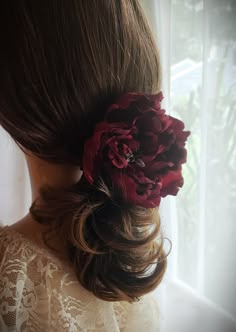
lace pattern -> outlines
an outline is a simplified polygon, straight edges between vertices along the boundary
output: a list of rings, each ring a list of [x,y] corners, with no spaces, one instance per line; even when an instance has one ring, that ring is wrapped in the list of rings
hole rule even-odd
[[[15,331],[28,332],[54,331],[85,332],[159,332],[159,310],[156,302],[151,295],[144,296],[139,302],[131,304],[126,302],[107,302],[97,298],[80,285],[70,267],[47,250],[39,247],[19,233],[6,226],[0,229],[0,331],[5,332]]]

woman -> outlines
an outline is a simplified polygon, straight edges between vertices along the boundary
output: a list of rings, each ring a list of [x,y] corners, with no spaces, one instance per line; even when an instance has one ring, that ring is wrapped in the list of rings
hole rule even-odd
[[[159,323],[158,310],[154,301],[148,293],[157,287],[163,277],[166,267],[157,208],[161,198],[169,194],[174,195],[182,185],[181,166],[186,160],[185,142],[189,133],[183,131],[183,123],[166,115],[160,104],[163,97],[160,91],[160,69],[158,52],[151,31],[137,0],[63,0],[36,1],[24,0],[13,2],[9,1],[0,3],[0,42],[1,46],[0,63],[0,123],[11,136],[25,154],[30,175],[32,194],[32,203],[28,214],[14,224],[0,229],[0,331],[157,331]]]

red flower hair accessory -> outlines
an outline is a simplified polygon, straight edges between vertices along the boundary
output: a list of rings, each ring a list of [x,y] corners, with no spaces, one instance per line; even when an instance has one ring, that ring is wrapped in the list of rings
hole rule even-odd
[[[96,125],[93,136],[85,142],[83,158],[83,166],[84,174],[88,182],[92,184],[103,174],[103,181],[105,176],[116,186],[121,190],[126,201],[132,204],[148,208],[159,206],[161,198],[170,195],[176,195],[179,190],[183,185],[183,178],[181,172],[182,164],[186,162],[186,158],[187,152],[185,148],[186,139],[190,135],[190,131],[183,131],[184,127],[184,122],[165,114],[165,110],[160,108],[163,97],[162,91],[154,95],[130,92],[121,96],[116,103],[111,105],[106,112],[104,120]]]

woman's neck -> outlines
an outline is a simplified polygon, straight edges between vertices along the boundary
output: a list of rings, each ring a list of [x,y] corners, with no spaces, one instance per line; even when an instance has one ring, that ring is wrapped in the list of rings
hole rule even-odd
[[[82,172],[79,167],[74,165],[68,164],[52,164],[33,156],[26,155],[26,159],[29,172],[31,186],[32,198],[32,202],[39,197],[39,192],[41,187],[45,185],[49,185],[53,187],[69,186],[78,182],[82,176]]]
[[[50,164],[34,156],[29,156],[27,153],[26,159],[30,177],[31,188],[32,198],[32,203],[38,198],[40,197],[40,189],[42,186],[49,185],[53,187],[68,186],[72,185],[78,182],[81,178],[82,172],[78,166],[70,165],[62,165]],[[41,246],[44,246],[43,233],[48,229],[48,225],[46,226],[41,224],[34,220],[34,219],[30,213],[29,213],[21,219],[9,227],[22,234],[34,242]],[[62,252],[61,243],[59,238],[55,237],[52,241],[51,245]]]

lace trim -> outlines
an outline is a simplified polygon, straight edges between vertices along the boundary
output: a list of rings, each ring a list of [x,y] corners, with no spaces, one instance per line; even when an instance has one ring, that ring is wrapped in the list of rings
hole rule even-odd
[[[7,332],[19,331],[24,332],[42,332],[46,331],[55,332],[136,332],[157,332],[159,328],[159,310],[156,301],[149,295],[143,296],[140,301],[132,304],[123,301],[119,302],[107,302],[97,298],[90,292],[83,288],[77,280],[74,273],[67,271],[63,262],[45,248],[40,247],[22,234],[9,227],[0,227],[0,331]]]
[[[24,250],[28,248],[29,249],[28,253],[28,257],[34,252],[43,256],[47,257],[53,261],[61,267],[62,267],[62,265],[64,270],[66,265],[69,269],[72,269],[72,267],[68,265],[68,261],[64,259],[57,257],[55,251],[54,253],[52,249],[48,248],[41,247],[26,236],[24,234],[20,233],[7,225],[3,227],[0,226],[0,242],[6,247],[10,246],[9,247],[16,250],[17,246],[19,250],[23,245],[24,249]]]

